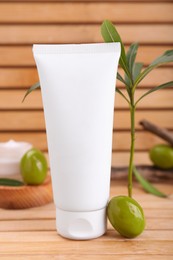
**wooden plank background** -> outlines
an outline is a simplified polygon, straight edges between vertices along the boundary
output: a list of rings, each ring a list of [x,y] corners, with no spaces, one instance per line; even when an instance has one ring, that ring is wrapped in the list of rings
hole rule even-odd
[[[106,1],[94,1],[90,0],[80,1],[54,1],[38,0],[14,1],[0,1],[0,111],[0,141],[6,141],[10,139],[30,141],[35,146],[47,153],[47,145],[43,109],[40,91],[35,91],[23,104],[21,101],[27,88],[38,80],[38,76],[34,60],[32,54],[32,43],[78,43],[99,42],[103,42],[100,32],[100,28],[101,22],[105,19],[109,19],[113,21],[120,33],[127,49],[130,43],[137,41],[141,44],[137,58],[138,61],[142,61],[145,67],[156,57],[164,52],[165,50],[173,48],[173,1],[140,0]],[[155,144],[164,142],[161,139],[145,131],[140,127],[139,122],[142,119],[147,119],[160,126],[168,129],[173,132],[173,119],[172,115],[173,107],[173,89],[165,89],[146,98],[140,103],[136,115],[136,127],[137,131],[136,142],[136,163],[150,163],[148,156],[148,150]],[[114,128],[113,135],[113,148],[112,165],[124,165],[128,163],[130,139],[130,126],[129,113],[127,105],[121,97],[116,94],[115,103]],[[154,71],[141,83],[139,88],[136,93],[136,98],[140,96],[147,90],[167,81],[173,80],[173,69],[171,63]],[[125,92],[123,85],[117,82],[117,86]]]

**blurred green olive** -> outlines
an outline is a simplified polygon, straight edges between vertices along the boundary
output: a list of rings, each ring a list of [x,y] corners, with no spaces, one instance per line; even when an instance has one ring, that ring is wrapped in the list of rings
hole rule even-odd
[[[21,174],[25,183],[27,184],[36,185],[43,183],[47,175],[48,165],[47,166],[47,161],[44,155],[40,150],[33,148],[31,149],[25,153],[21,160],[20,165]]]
[[[149,154],[150,156],[151,161],[157,166],[164,169],[169,169],[173,168],[173,147],[170,146],[165,144],[159,144],[157,145],[156,145],[151,149]]]
[[[113,197],[109,202],[107,208],[107,215],[110,222],[115,229],[116,230],[123,236],[129,238],[133,238],[141,234],[143,231],[145,227],[145,219],[142,207],[133,199],[127,196],[116,196],[118,197]]]

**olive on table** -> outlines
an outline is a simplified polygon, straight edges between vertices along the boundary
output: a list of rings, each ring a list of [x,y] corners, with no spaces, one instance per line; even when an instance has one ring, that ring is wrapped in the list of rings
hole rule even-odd
[[[141,234],[145,227],[145,219],[142,207],[132,198],[127,196],[116,196],[118,197],[113,197],[109,202],[107,208],[107,215],[110,222],[114,228],[116,230],[123,236],[129,238],[133,238]]]

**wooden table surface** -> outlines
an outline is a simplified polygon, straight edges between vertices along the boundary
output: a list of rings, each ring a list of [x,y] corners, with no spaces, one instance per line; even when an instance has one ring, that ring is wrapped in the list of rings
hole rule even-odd
[[[156,197],[150,194],[144,193],[140,187],[135,182],[134,187],[134,198],[141,204],[144,209],[147,223],[146,228],[143,234],[137,238],[133,239],[126,239],[122,237],[108,224],[108,230],[105,235],[97,239],[85,241],[74,241],[63,238],[57,234],[55,226],[55,208],[53,204],[46,205],[41,207],[24,210],[8,210],[0,209],[0,259],[14,259],[18,260],[23,259],[57,259],[63,260],[70,259],[74,260],[77,259],[115,260],[119,259],[123,260],[136,259],[173,259],[173,196],[171,195],[166,199]],[[111,186],[111,196],[125,194],[127,191],[125,183],[121,181],[112,181]],[[156,186],[170,195],[172,192],[172,184],[157,184]]]

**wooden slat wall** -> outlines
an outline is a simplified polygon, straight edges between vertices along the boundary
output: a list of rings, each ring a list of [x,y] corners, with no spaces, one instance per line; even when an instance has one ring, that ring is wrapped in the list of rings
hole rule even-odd
[[[54,1],[38,0],[14,1],[0,1],[0,111],[0,141],[6,141],[10,139],[30,141],[35,146],[46,152],[47,152],[47,145],[43,109],[40,91],[35,91],[23,104],[21,101],[25,92],[28,87],[38,80],[38,77],[32,53],[32,43],[75,43],[102,42],[102,38],[100,34],[100,24],[105,19],[111,19],[116,25],[128,49],[130,43],[137,41],[140,43],[140,51],[137,57],[137,61],[143,61],[145,67],[156,57],[164,52],[165,50],[173,48],[173,1],[140,0],[106,1],[94,1],[90,0],[80,1]],[[148,156],[148,150],[155,144],[164,142],[161,139],[145,131],[140,127],[139,122],[142,119],[147,119],[173,132],[173,89],[166,89],[158,92],[143,100],[139,105],[136,115],[136,127],[137,131],[136,142],[136,163],[150,163]],[[124,165],[128,163],[130,139],[130,124],[128,107],[124,101],[120,96],[116,95],[115,104],[112,165]],[[136,93],[136,98],[140,96],[148,89],[167,81],[173,80],[173,71],[172,64],[169,64],[156,70],[141,83],[139,88]],[[117,85],[125,92],[123,85],[117,81]]]

